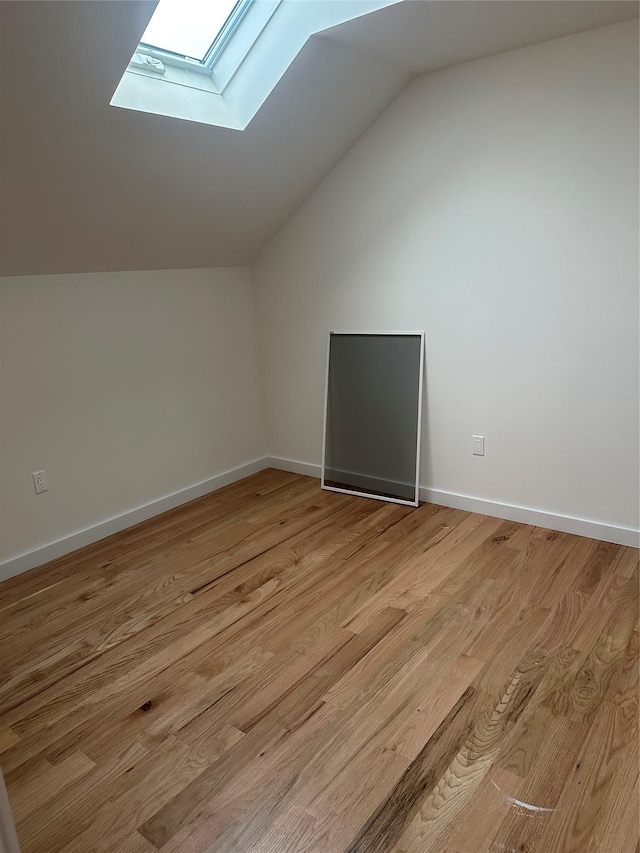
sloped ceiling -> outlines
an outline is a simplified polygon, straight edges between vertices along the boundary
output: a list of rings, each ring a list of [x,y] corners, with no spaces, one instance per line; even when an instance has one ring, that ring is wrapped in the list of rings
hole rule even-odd
[[[433,71],[444,67],[582,31],[612,24],[638,17],[638,2],[594,2],[590,0],[548,0],[479,0],[468,2],[445,0],[408,0],[401,10],[392,7],[343,25],[329,34],[333,40],[347,47],[369,53],[414,75]]]
[[[230,266],[248,264],[415,73],[637,16],[637,2],[562,0],[512,0],[503,3],[484,0],[413,0],[374,13],[312,38],[245,132],[241,132],[111,107],[108,103],[156,3],[85,0],[16,0],[0,3],[0,270],[4,276],[97,271]]]

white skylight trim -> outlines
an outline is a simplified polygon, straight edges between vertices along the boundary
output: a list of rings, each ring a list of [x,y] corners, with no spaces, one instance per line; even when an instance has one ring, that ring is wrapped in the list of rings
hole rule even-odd
[[[404,0],[235,0],[161,0],[111,100],[111,105],[240,130],[245,129],[310,36],[317,32]],[[188,27],[183,18],[190,11],[193,16]],[[192,26],[197,32],[196,36],[188,32]]]

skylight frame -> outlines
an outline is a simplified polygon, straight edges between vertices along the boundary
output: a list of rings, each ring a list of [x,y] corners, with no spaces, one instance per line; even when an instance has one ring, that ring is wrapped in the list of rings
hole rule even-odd
[[[212,71],[215,63],[238,28],[253,4],[256,0],[239,0],[213,41],[209,49],[202,60],[202,65]]]
[[[212,72],[217,60],[242,22],[255,0],[238,0],[223,25],[217,33],[210,46],[201,60],[196,58],[145,42],[141,41],[136,51],[159,58],[166,64],[184,68],[208,74]]]
[[[306,3],[299,0],[238,0],[204,57],[210,67],[182,54],[139,43],[120,80],[110,101],[111,106],[240,131],[246,128],[309,38],[316,33],[405,0],[339,0],[322,3]]]

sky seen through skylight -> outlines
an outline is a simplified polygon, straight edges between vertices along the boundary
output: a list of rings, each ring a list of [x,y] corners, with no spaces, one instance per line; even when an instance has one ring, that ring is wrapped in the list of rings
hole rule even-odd
[[[160,0],[152,17],[141,39],[143,43],[195,59],[201,61],[224,25],[238,0]]]

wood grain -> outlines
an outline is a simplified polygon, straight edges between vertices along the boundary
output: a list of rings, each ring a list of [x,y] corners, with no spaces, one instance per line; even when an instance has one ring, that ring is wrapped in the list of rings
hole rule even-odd
[[[0,759],[24,852],[215,853],[427,853],[638,853],[638,552],[633,549],[432,505],[410,508],[321,491],[311,478],[268,470],[0,584]]]

